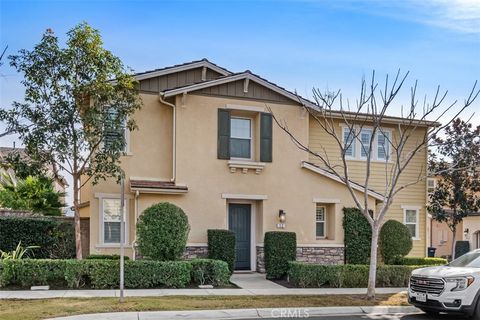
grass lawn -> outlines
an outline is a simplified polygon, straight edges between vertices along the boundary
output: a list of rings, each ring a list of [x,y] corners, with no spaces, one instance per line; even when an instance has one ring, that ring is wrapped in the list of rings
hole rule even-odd
[[[365,300],[365,295],[341,295],[319,296],[204,296],[148,297],[138,297],[126,298],[124,303],[119,303],[117,298],[64,298],[33,300],[0,300],[0,320],[11,320],[15,319],[30,320],[87,313],[134,311],[156,311],[179,310],[224,309],[250,308],[305,307],[350,306],[373,306],[377,305],[388,306],[400,306],[407,305],[407,298],[405,293],[377,295],[376,299],[372,301]]]

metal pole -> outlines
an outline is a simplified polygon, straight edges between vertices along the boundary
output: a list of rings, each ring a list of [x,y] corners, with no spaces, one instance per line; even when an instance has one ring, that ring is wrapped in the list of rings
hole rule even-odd
[[[122,176],[121,183],[121,214],[120,237],[120,293],[119,302],[123,302],[124,298],[124,254],[125,232],[125,204],[124,183],[124,179]]]

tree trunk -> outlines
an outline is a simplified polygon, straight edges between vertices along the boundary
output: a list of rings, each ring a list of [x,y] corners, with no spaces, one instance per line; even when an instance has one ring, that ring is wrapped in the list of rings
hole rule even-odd
[[[376,276],[377,262],[377,253],[379,233],[379,227],[375,222],[372,228],[372,239],[371,244],[370,263],[369,274],[367,294],[367,299],[372,301],[375,297]]]
[[[74,216],[75,236],[76,254],[76,258],[80,260],[83,258],[82,255],[81,231],[80,213],[79,208],[79,177],[77,176],[73,176],[73,180],[74,208]]]
[[[451,256],[451,260],[454,260],[455,258],[455,251],[456,235],[456,228],[452,230],[452,239]]]

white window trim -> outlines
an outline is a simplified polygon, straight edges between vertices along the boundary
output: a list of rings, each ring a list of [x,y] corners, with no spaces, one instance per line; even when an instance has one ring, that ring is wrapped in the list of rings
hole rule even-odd
[[[321,240],[326,239],[327,237],[327,207],[323,205],[320,205],[316,204],[315,207],[315,233],[316,239]],[[324,236],[318,236],[316,233],[317,222],[323,222],[324,228]],[[323,208],[324,210],[324,219],[323,221],[319,220],[317,220],[317,209],[319,208]]]
[[[124,131],[125,143],[125,147],[123,151],[123,156],[129,156],[133,155],[131,151],[130,144],[131,144],[130,139],[130,130],[127,128],[128,118],[124,120]],[[102,149],[104,148],[105,143],[104,141],[105,137],[103,137],[102,140],[99,145],[99,148]]]
[[[99,222],[100,220],[99,227],[99,243],[97,246],[102,247],[100,246],[109,247],[116,247],[120,245],[120,243],[106,243],[104,240],[104,218],[103,203],[104,199],[121,199],[121,194],[95,194],[95,197],[97,197],[99,202]],[[125,245],[129,246],[129,225],[128,220],[129,212],[128,207],[129,209],[129,200],[126,196],[125,199],[125,239]]]
[[[359,142],[359,151],[358,155],[359,159],[364,160],[368,159],[368,155],[362,156],[362,152],[364,149],[366,154],[368,151],[369,145],[365,145],[365,147],[364,148],[362,140],[361,138],[362,132],[366,132],[368,131],[370,135],[370,140],[373,134],[373,130],[369,128],[364,128],[361,128],[357,139]],[[376,151],[375,153],[374,150],[377,144],[377,141],[375,136],[374,139],[372,147],[372,155],[375,155]]]
[[[391,162],[391,152],[392,147],[390,142],[392,138],[392,135],[391,130],[386,130],[382,129],[382,130],[376,133],[374,140],[375,158],[377,161],[386,162]],[[380,134],[384,134],[388,135],[388,141],[387,139],[386,143],[388,146],[388,154],[386,154],[386,158],[379,158],[378,155],[378,150],[379,146],[378,141],[378,135]]]
[[[356,152],[357,146],[357,142],[355,137],[354,139],[351,146],[353,147],[353,154],[352,156],[348,155],[345,155],[345,158],[350,160],[357,159],[357,150]],[[341,125],[342,131],[342,143],[344,146],[345,142],[346,134],[345,130],[350,129],[349,127],[345,125]]]
[[[388,139],[392,140],[392,129],[381,128],[381,130],[377,130],[373,140],[371,162],[392,163],[392,149],[391,144],[389,141],[388,160],[384,159],[378,158],[378,133],[384,133],[388,134]],[[359,161],[366,161],[367,157],[362,157],[361,154],[362,149],[361,134],[360,129],[365,130],[369,130],[373,131],[373,127],[369,126],[354,126],[353,128],[356,132],[360,132],[353,142],[353,156],[346,155],[346,160]],[[345,133],[346,129],[351,129],[348,125],[344,124],[340,124],[342,132],[342,144],[345,140]]]
[[[254,133],[253,129],[254,125],[254,119],[250,117],[246,117],[232,116],[231,119],[240,119],[249,120],[250,122],[250,158],[235,157],[231,157],[231,160],[248,160],[250,161],[254,159]],[[247,139],[243,137],[238,137],[232,136],[231,132],[230,134],[230,139]]]
[[[407,224],[406,219],[406,211],[408,210],[412,210],[416,211],[416,215],[415,230],[416,237],[412,237],[412,240],[421,240],[420,236],[419,235],[420,228],[419,224],[420,218],[420,211],[421,207],[419,206],[405,205],[401,205],[401,207],[403,210],[403,222],[405,226]],[[410,222],[409,222],[408,224],[414,224]]]

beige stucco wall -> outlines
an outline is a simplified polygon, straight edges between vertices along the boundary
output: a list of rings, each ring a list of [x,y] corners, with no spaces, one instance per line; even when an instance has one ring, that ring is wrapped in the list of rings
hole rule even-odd
[[[426,255],[427,237],[428,239],[426,222],[427,218],[426,211],[426,181],[421,181],[414,185],[410,186],[397,194],[394,199],[387,214],[386,219],[394,219],[403,223],[404,219],[404,212],[401,206],[416,206],[420,207],[419,216],[419,239],[413,239],[413,248],[409,256],[415,256],[422,257]],[[334,138],[328,135],[312,116],[310,119],[310,147],[315,151],[324,154],[325,151],[329,156],[330,161],[343,167],[340,157],[340,150]],[[417,180],[419,176],[425,175],[427,151],[422,149],[413,159],[399,180],[398,186],[404,185]],[[386,165],[384,161],[372,162],[371,169],[371,175],[368,187],[382,194],[385,192],[385,178],[391,168],[391,164]],[[366,167],[366,162],[363,160],[347,160],[349,174],[351,179],[363,185],[365,183]],[[422,140],[425,130],[421,128],[414,132],[404,148],[405,152],[409,152],[418,145],[418,141]],[[342,140],[342,129],[341,125],[344,120],[334,120],[335,129]],[[390,129],[393,135],[394,142],[398,134],[396,127],[386,125],[384,129]],[[310,155],[309,160],[321,166],[322,164],[317,157]],[[395,161],[394,156],[391,161]]]
[[[136,203],[134,194],[130,194],[128,219],[130,243],[134,238],[135,202],[138,206],[137,215],[152,204],[163,201],[169,201],[179,206],[187,213],[191,227],[188,244],[205,244],[207,240],[207,229],[216,228],[227,228],[227,203],[237,201],[222,198],[222,194],[265,195],[267,199],[254,201],[256,228],[255,232],[257,245],[263,243],[263,233],[270,230],[277,230],[278,214],[280,209],[287,211],[286,231],[296,231],[298,245],[319,246],[343,246],[342,211],[343,206],[354,206],[350,196],[341,184],[300,167],[301,161],[309,159],[307,154],[299,150],[278,126],[273,125],[273,162],[266,164],[263,172],[257,175],[254,171],[230,173],[227,160],[217,160],[217,110],[229,104],[266,108],[265,102],[213,97],[188,94],[183,107],[179,97],[177,101],[177,183],[187,185],[189,189],[188,193],[183,195],[164,195],[140,194]],[[130,148],[131,154],[122,158],[122,164],[128,177],[139,177],[170,180],[172,159],[171,154],[171,108],[158,103],[158,95],[141,94],[145,107],[134,115],[140,129],[130,133]],[[94,186],[90,194],[91,236],[91,252],[112,252],[118,249],[107,248],[99,244],[100,230],[99,197],[106,194],[118,194],[120,187],[111,181]],[[302,141],[308,141],[309,119],[298,106],[266,103],[277,117],[286,120],[290,129]],[[315,236],[315,207],[314,198],[332,199],[340,202],[329,206],[335,221],[334,226],[330,221],[329,228],[334,228],[334,239],[317,240]],[[370,199],[370,204],[373,208],[375,203],[374,199]],[[258,160],[258,147],[255,154]]]
[[[464,218],[463,221],[463,228],[459,229],[460,230],[461,230],[462,239],[464,240],[468,240],[470,242],[470,246],[471,250],[475,249],[479,249],[480,247],[478,247],[476,243],[475,234],[476,232],[480,232],[480,216],[474,215],[476,216],[469,216]],[[465,234],[463,231],[467,229],[468,227],[468,234]]]
[[[433,220],[432,223],[432,246],[436,248],[435,256],[437,257],[450,256],[452,251],[452,242],[453,236],[452,232],[449,228],[446,223]],[[457,226],[456,240],[462,240],[464,236],[463,235],[463,222],[460,222]],[[480,225],[478,229],[480,230]]]

